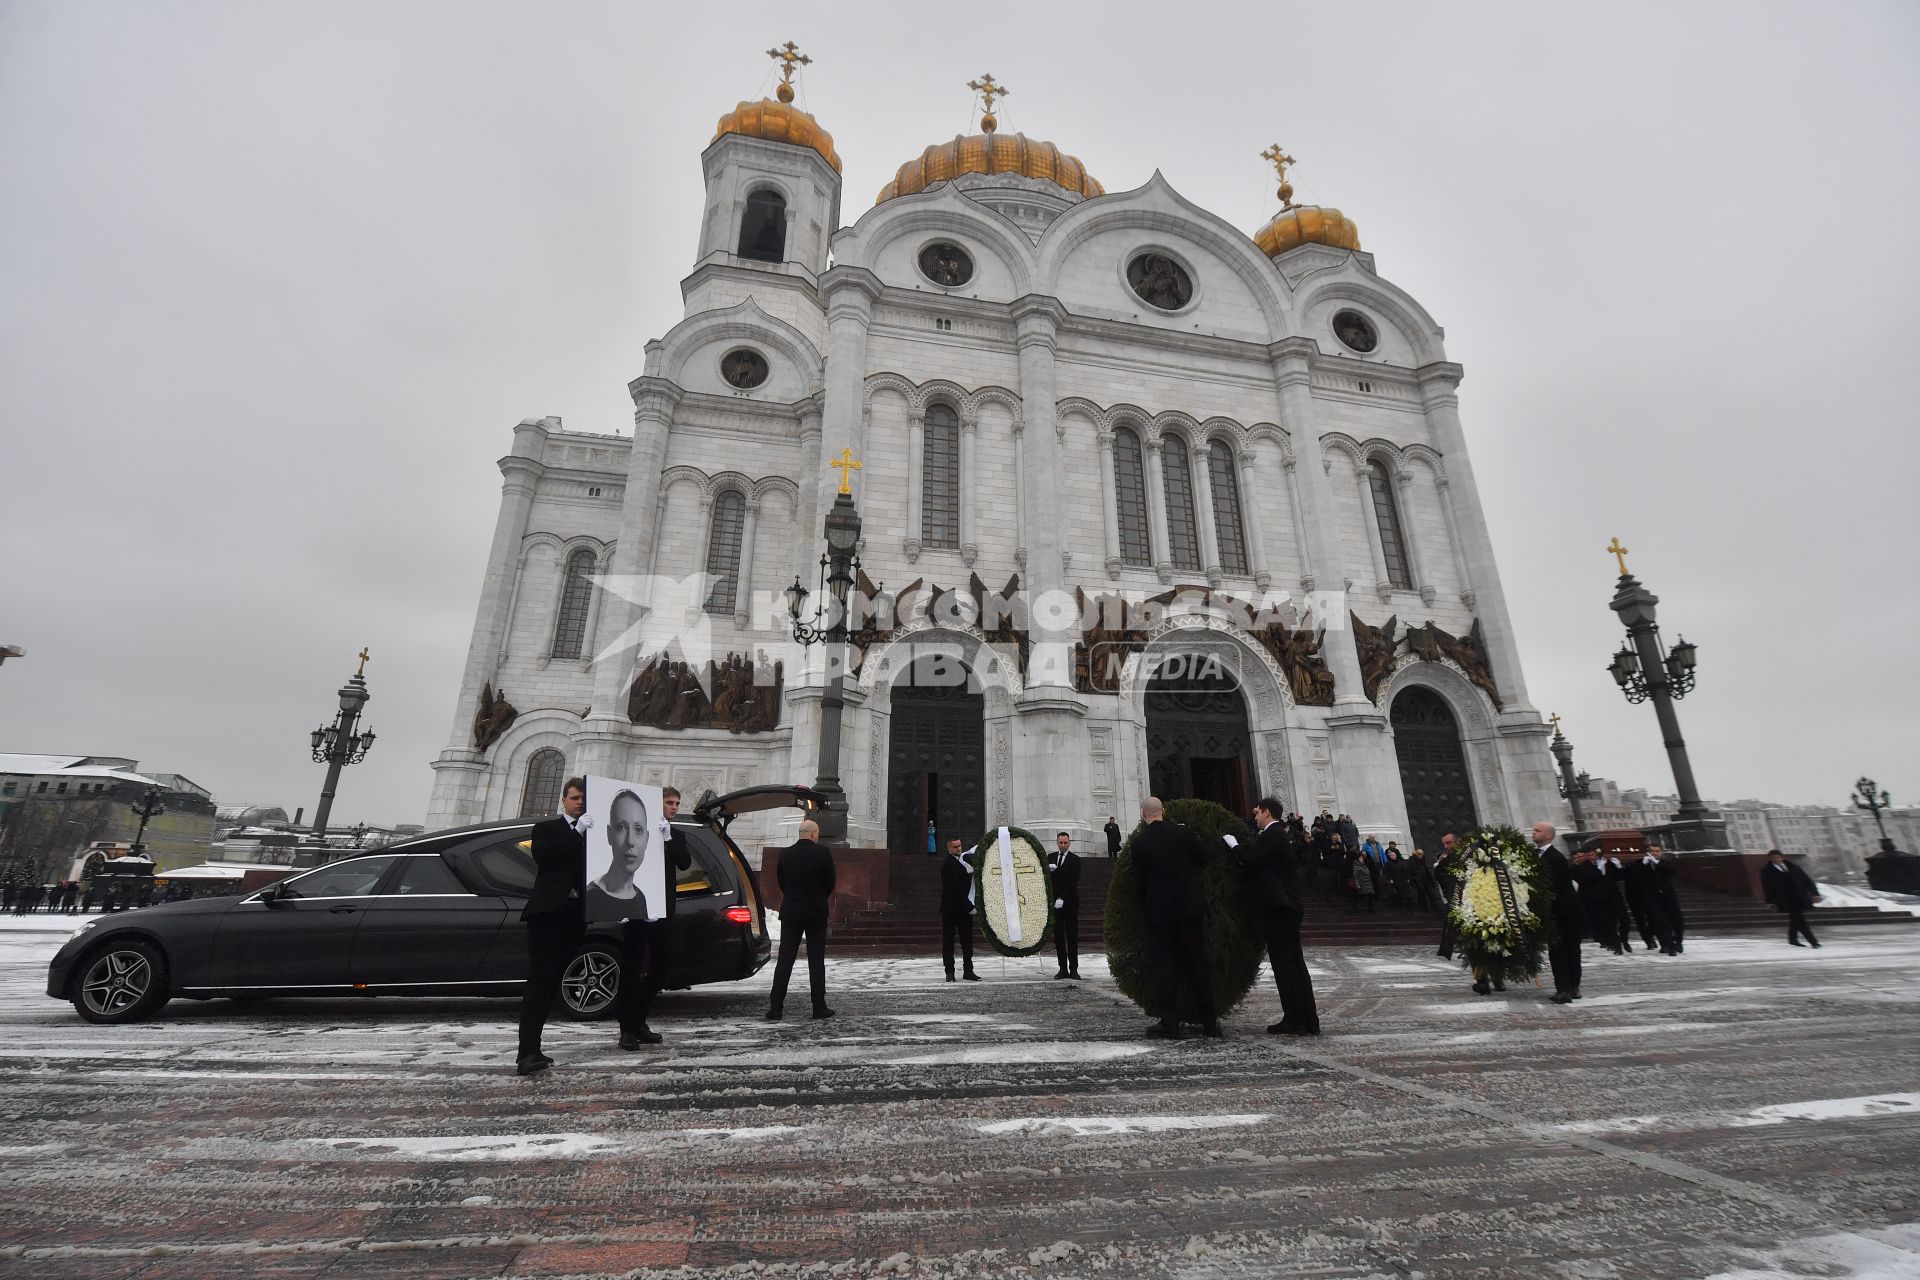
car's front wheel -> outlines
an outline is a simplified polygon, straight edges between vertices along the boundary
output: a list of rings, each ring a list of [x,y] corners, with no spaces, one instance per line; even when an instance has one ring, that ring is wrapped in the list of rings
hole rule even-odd
[[[71,998],[78,1014],[86,1021],[99,1024],[116,1024],[143,1020],[153,1015],[169,1000],[165,956],[149,942],[131,940],[109,944],[92,955],[74,979]]]
[[[563,973],[561,981],[561,1008],[566,1017],[576,1020],[599,1020],[613,1015],[617,1006],[622,975],[620,952],[613,943],[588,942],[578,951]]]

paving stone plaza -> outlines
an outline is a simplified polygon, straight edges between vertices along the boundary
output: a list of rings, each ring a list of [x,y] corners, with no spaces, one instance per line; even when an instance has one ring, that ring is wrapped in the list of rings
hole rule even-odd
[[[1051,961],[985,959],[981,984],[944,984],[937,958],[832,961],[833,1022],[763,1022],[766,977],[664,998],[661,1048],[622,1054],[609,1024],[549,1027],[555,1070],[527,1080],[513,1076],[513,1004],[504,1000],[173,1002],[157,1022],[94,1028],[43,994],[45,963],[64,935],[0,919],[0,1203],[0,1274],[28,1277],[790,1275],[893,1276],[1902,1277],[1920,1274],[1920,930],[1894,924],[1835,930],[1821,952],[1791,949],[1773,935],[1700,937],[1680,959],[1587,953],[1586,999],[1558,1008],[1541,987],[1483,999],[1425,947],[1310,948],[1326,1036],[1282,1042],[1261,1032],[1279,1009],[1266,979],[1227,1021],[1229,1040],[1159,1043],[1090,955],[1085,983],[1050,982]]]

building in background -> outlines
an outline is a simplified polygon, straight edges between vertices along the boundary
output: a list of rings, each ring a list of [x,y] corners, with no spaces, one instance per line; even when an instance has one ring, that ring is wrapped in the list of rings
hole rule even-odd
[[[214,831],[216,808],[211,792],[178,773],[141,773],[135,759],[103,756],[0,754],[0,882],[44,883],[65,877],[76,855],[99,843],[132,843],[140,831],[140,820],[131,809],[156,787],[165,811],[147,824],[142,843],[158,870],[201,862],[206,858]]]

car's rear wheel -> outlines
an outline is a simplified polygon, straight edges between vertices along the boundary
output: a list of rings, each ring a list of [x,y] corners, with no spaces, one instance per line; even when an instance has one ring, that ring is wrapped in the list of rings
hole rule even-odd
[[[144,941],[131,940],[109,944],[93,954],[73,980],[70,997],[81,1018],[96,1024],[116,1024],[142,1020],[153,1016],[168,1000],[168,979],[165,958],[156,946]]]
[[[613,1015],[616,1009],[622,977],[620,952],[614,944],[605,942],[589,942],[578,951],[563,972],[561,983],[561,1008],[566,1017],[576,1020],[599,1020]]]

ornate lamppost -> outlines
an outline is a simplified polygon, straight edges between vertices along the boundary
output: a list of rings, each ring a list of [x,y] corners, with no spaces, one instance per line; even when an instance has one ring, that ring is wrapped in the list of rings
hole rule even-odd
[[[1920,858],[1898,850],[1893,839],[1887,836],[1881,811],[1892,808],[1890,796],[1871,779],[1863,777],[1857,781],[1852,803],[1857,809],[1871,813],[1879,831],[1880,851],[1866,858],[1868,886],[1881,891],[1912,894],[1920,891]]]
[[[149,787],[145,792],[140,803],[130,806],[131,810],[140,820],[135,840],[131,845],[130,856],[137,857],[144,857],[144,832],[152,819],[165,813],[165,809],[162,800],[162,790],[157,787]]]
[[[816,789],[826,797],[826,806],[812,815],[820,828],[822,843],[845,846],[847,835],[847,806],[840,780],[841,719],[845,704],[845,646],[849,637],[847,596],[861,568],[855,550],[859,544],[862,524],[851,495],[850,474],[863,465],[852,458],[851,450],[843,450],[842,456],[828,464],[841,470],[840,487],[823,525],[828,549],[820,559],[821,593],[810,616],[802,617],[809,591],[797,576],[785,593],[793,637],[801,646],[827,644],[828,679],[822,702]]]
[[[1674,833],[1683,851],[1726,847],[1724,826],[1701,800],[1673,705],[1695,687],[1696,647],[1683,638],[1669,651],[1663,647],[1656,621],[1657,598],[1627,571],[1625,556],[1628,551],[1616,536],[1607,550],[1618,558],[1620,576],[1611,606],[1627,629],[1628,637],[1608,668],[1630,704],[1653,701],[1680,799]]]
[[[364,647],[359,653],[360,665],[356,672],[339,691],[339,708],[332,725],[316,728],[310,735],[313,762],[328,765],[323,788],[311,830],[323,843],[342,767],[363,761],[374,745],[375,735],[371,730],[356,732],[360,713],[370,698],[364,677],[365,665],[371,655]]]
[[[1880,850],[1884,854],[1898,854],[1895,843],[1887,834],[1881,814],[1883,810],[1891,808],[1891,797],[1871,779],[1863,777],[1856,782],[1855,792],[1851,798],[1855,809],[1871,813],[1879,833]]]
[[[1583,771],[1576,775],[1573,766],[1573,748],[1561,732],[1560,717],[1555,712],[1550,718],[1554,731],[1550,749],[1559,769],[1558,786],[1559,794],[1570,803],[1576,832],[1585,834],[1586,824],[1582,800],[1591,795],[1591,776]]]

